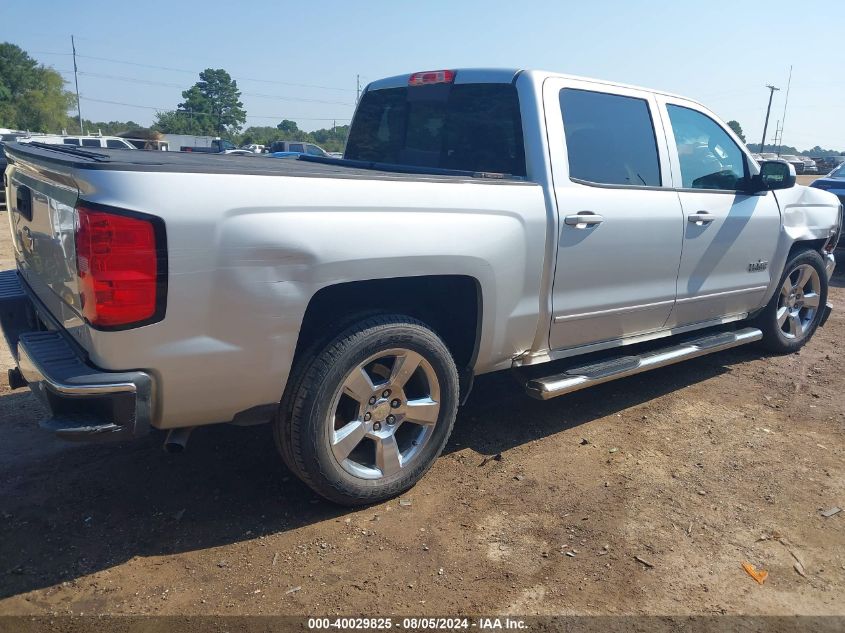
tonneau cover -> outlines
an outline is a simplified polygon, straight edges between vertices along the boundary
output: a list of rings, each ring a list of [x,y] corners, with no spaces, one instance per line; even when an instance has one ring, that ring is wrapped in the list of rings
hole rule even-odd
[[[413,167],[381,165],[368,166],[364,163],[339,159],[316,159],[308,156],[276,158],[258,154],[254,156],[144,150],[108,149],[37,145],[29,143],[13,143],[6,146],[7,154],[25,161],[30,160],[80,169],[102,170],[264,175],[299,177],[411,180],[464,180],[474,182],[519,182],[524,179],[496,174],[472,174],[468,172],[450,172],[446,170],[429,170]]]

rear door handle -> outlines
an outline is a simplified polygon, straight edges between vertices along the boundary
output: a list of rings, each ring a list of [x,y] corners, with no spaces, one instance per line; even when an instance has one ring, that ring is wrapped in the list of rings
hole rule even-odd
[[[566,225],[571,226],[575,228],[582,229],[590,228],[604,222],[604,217],[589,211],[584,211],[577,214],[569,215],[565,216],[564,220]]]
[[[712,222],[717,218],[713,215],[706,211],[700,211],[695,213],[688,216],[688,222],[694,223],[698,226],[703,226]]]

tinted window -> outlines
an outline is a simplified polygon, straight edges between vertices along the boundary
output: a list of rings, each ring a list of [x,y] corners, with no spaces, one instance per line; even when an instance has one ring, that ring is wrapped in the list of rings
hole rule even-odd
[[[744,154],[723,128],[710,118],[699,112],[680,106],[668,105],[667,109],[673,130],[679,158],[683,188],[735,190],[741,187],[746,174],[746,164]]]
[[[106,139],[106,147],[111,148],[126,149],[126,145],[121,141],[114,139]]]
[[[82,139],[82,146],[91,147],[101,147],[101,144],[99,139]]]
[[[574,89],[563,89],[560,94],[560,103],[563,116],[569,164],[570,178],[602,184],[638,186],[661,186],[660,168],[654,130],[647,101],[643,99]]]
[[[323,150],[316,146],[309,143],[306,147],[306,153],[310,155],[317,156],[325,157],[326,153]]]
[[[80,143],[79,139],[71,138],[67,138],[63,139],[63,144],[70,145],[75,145],[79,147]]]
[[[303,144],[297,143],[290,143],[288,151],[293,152],[297,152],[304,153],[304,148]]]
[[[376,90],[365,93],[358,107],[347,142],[344,158],[386,163],[477,172],[491,172],[525,176],[524,148],[518,98],[516,88],[510,84],[438,84],[425,86]]]

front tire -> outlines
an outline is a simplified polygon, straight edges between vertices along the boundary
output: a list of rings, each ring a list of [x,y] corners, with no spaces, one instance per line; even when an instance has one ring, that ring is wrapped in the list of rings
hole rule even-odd
[[[281,405],[274,427],[277,446],[294,472],[320,496],[342,505],[359,505],[379,502],[400,494],[415,484],[433,464],[448,440],[456,416],[459,394],[457,369],[448,349],[441,339],[423,323],[406,316],[389,315],[368,318],[352,326],[321,347],[308,359],[291,394],[289,406]]]
[[[817,251],[805,250],[794,255],[785,266],[778,289],[766,307],[754,321],[763,333],[762,346],[771,352],[783,354],[796,352],[808,342],[817,329],[822,317],[828,294],[828,281],[823,260]]]

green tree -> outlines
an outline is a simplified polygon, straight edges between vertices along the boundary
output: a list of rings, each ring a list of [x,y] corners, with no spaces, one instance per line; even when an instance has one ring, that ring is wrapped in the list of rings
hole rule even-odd
[[[281,134],[278,128],[274,126],[251,126],[243,131],[239,139],[239,144],[258,144],[269,145],[272,141],[281,139]]]
[[[225,70],[208,68],[199,74],[200,80],[182,94],[184,101],[178,105],[177,110],[157,115],[156,126],[164,132],[197,134],[221,136],[232,136],[238,132],[247,119],[237,84]]]
[[[294,121],[285,119],[280,122],[276,127],[285,135],[294,135],[300,132],[297,123]]]
[[[59,73],[52,69],[40,65],[21,48],[8,42],[0,43],[0,122],[5,127],[45,132],[59,132],[67,124],[67,114],[72,102],[72,95],[64,89],[64,81]]]
[[[131,121],[92,121],[84,118],[83,126],[86,132],[94,134],[100,133],[104,135],[117,135],[132,130],[140,129],[144,127],[138,123]],[[74,129],[78,128],[78,119],[74,116],[68,118],[68,122],[63,126],[67,129]]]
[[[171,110],[156,113],[154,122],[152,128],[164,133],[179,134],[186,134],[203,135],[208,134],[194,117],[192,112],[177,110]]]
[[[731,120],[726,123],[745,144],[746,140],[741,125],[735,120]]]

